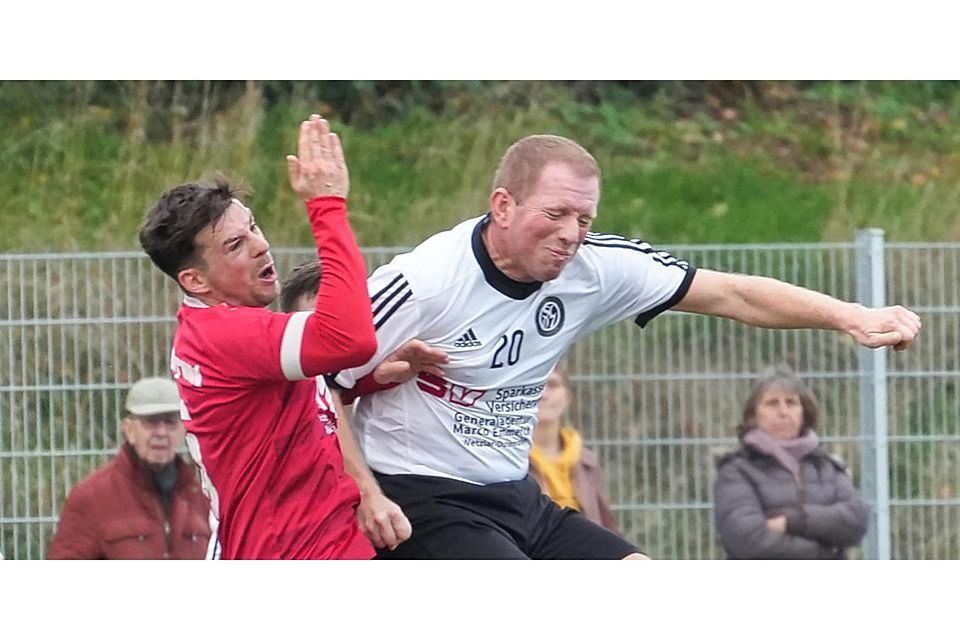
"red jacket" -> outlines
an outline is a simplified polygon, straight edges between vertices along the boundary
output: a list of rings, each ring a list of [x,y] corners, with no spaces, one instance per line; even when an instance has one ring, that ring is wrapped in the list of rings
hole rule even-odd
[[[193,466],[177,457],[178,477],[172,492],[168,516],[165,512],[162,496],[154,484],[151,471],[140,464],[129,444],[124,444],[115,458],[74,486],[67,500],[55,535],[48,550],[48,559],[203,559],[210,534],[209,519],[209,504],[196,478]]]

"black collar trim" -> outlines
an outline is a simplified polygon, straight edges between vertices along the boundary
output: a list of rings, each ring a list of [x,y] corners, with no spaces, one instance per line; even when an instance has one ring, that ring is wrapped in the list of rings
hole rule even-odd
[[[495,266],[483,241],[482,234],[483,229],[489,222],[492,215],[488,212],[485,217],[480,220],[473,230],[471,243],[474,255],[481,269],[488,284],[502,294],[516,300],[526,299],[538,291],[542,287],[542,282],[519,282],[507,276]]]

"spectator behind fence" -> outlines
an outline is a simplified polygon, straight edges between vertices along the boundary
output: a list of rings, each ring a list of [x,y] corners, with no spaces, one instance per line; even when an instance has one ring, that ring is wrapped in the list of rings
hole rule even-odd
[[[859,544],[868,528],[869,508],[855,489],[846,467],[838,458],[824,452],[818,443],[819,409],[815,398],[802,381],[788,369],[776,369],[755,384],[744,406],[742,420],[737,430],[742,445],[734,452],[720,458],[714,496],[716,524],[724,547],[731,559],[843,559],[846,549]]]
[[[125,441],[116,457],[74,487],[67,500],[55,535],[48,551],[48,559],[203,559],[210,535],[208,501],[202,492],[192,464],[182,459],[177,452],[183,446],[185,433],[179,414],[179,398],[175,382],[166,378],[145,378],[133,385],[126,398],[126,413],[121,424]]]
[[[604,476],[597,455],[583,445],[581,435],[569,421],[567,413],[572,401],[572,391],[567,372],[562,364],[558,364],[548,378],[538,408],[538,421],[533,437],[533,443],[530,455],[530,474],[536,479],[544,493],[560,506],[570,508],[580,512],[590,520],[616,532],[618,527],[606,493]]]

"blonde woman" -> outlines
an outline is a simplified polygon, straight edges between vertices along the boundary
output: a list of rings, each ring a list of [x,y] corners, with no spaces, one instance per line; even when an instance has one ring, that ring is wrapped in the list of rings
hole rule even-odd
[[[537,480],[544,492],[559,505],[579,511],[590,520],[615,532],[620,532],[607,497],[603,472],[596,454],[584,446],[579,432],[567,421],[567,412],[572,401],[572,391],[567,373],[562,365],[558,365],[548,378],[543,394],[538,406],[538,420],[530,456],[530,474]]]

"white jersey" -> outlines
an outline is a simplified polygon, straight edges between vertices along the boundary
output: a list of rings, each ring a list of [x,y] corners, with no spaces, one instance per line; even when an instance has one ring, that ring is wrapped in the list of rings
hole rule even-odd
[[[357,399],[352,421],[369,466],[379,473],[431,475],[484,484],[522,479],[526,475],[538,405],[547,379],[559,360],[577,339],[602,327],[633,316],[640,326],[681,300],[690,286],[695,268],[643,242],[609,234],[591,233],[556,280],[523,284],[509,278],[495,267],[480,236],[487,219],[484,215],[461,223],[452,229],[432,236],[411,252],[397,256],[368,279],[379,346],[375,357],[362,367],[341,372],[336,379],[338,385],[348,389],[406,341],[417,338],[449,354],[443,378],[425,374],[395,387]]]

